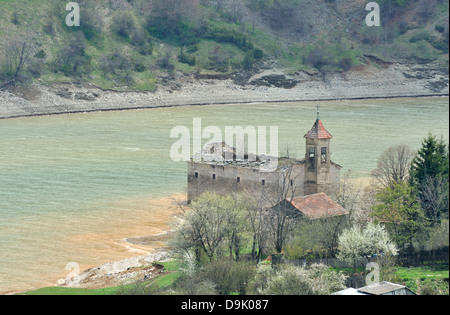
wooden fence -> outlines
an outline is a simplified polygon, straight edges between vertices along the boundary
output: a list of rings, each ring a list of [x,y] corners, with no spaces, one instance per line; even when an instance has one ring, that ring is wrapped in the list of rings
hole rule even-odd
[[[334,258],[310,259],[273,259],[273,263],[288,263],[297,266],[309,266],[316,263],[320,263],[335,268],[352,268],[356,266],[358,268],[365,268],[369,262],[378,262],[378,258],[374,258],[362,259],[357,259],[352,263]],[[406,267],[415,266],[424,266],[445,265],[449,265],[449,257],[448,252],[446,255],[424,256],[404,256],[396,257],[395,260],[397,266],[402,266]]]

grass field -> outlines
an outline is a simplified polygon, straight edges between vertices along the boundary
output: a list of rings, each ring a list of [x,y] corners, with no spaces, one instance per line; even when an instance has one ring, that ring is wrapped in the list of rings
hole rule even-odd
[[[442,292],[442,294],[449,294],[449,285],[448,281],[449,275],[449,265],[442,266],[434,266],[430,267],[426,266],[422,267],[415,267],[407,268],[405,267],[397,268],[394,280],[406,286],[416,293],[422,293],[420,292],[424,287],[428,289],[433,289],[437,292]],[[443,281],[446,277],[447,281]]]

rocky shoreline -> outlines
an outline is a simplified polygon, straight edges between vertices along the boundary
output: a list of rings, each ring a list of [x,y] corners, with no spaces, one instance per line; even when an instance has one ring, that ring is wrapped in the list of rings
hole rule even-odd
[[[111,111],[165,107],[253,103],[264,103],[366,99],[413,97],[448,96],[448,72],[444,71],[438,66],[431,65],[390,63],[374,59],[372,63],[355,67],[348,72],[321,74],[301,71],[293,74],[286,74],[282,70],[270,69],[261,69],[256,73],[247,74],[213,75],[193,73],[188,75],[176,73],[168,80],[162,80],[163,84],[157,86],[156,92],[120,92],[109,90],[104,90],[92,85],[80,86],[73,84],[59,84],[50,86],[37,83],[27,88],[18,88],[0,91],[0,119],[34,116],[103,111]]]
[[[110,262],[85,270],[71,278],[59,280],[58,285],[62,287],[89,289],[94,289],[110,287],[115,287],[152,279],[165,272],[164,267],[160,264],[173,259],[173,255],[170,250],[160,245],[156,246],[155,243],[161,243],[165,244],[170,238],[172,231],[167,231],[160,234],[142,237],[124,239],[125,242],[134,245],[139,245],[150,246],[153,250],[144,255],[137,256],[121,260]]]
[[[115,287],[152,279],[165,272],[164,267],[159,263],[167,261],[172,259],[172,254],[167,249],[159,249],[147,255],[144,255],[107,263],[88,269],[69,279],[61,279],[58,286],[71,288],[94,289],[110,287]]]

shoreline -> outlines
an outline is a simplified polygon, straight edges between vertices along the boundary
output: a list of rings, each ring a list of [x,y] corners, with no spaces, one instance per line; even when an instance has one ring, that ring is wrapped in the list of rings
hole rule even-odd
[[[117,287],[144,279],[149,279],[158,275],[162,270],[159,268],[151,268],[159,263],[171,260],[173,256],[171,252],[167,247],[150,245],[147,241],[156,240],[156,242],[162,242],[160,238],[168,235],[173,231],[165,231],[162,233],[148,236],[123,238],[122,240],[129,248],[133,247],[134,252],[143,252],[138,255],[132,256],[128,258],[112,260],[101,264],[97,264],[82,270],[71,278],[57,280],[53,286],[43,285],[32,288],[19,290],[11,290],[0,292],[0,295],[20,295],[29,292],[50,287],[54,287],[84,289],[96,289],[112,287]],[[137,249],[138,247],[143,248],[146,246],[151,246],[150,251],[142,249]]]
[[[181,192],[160,197],[145,199],[149,207],[131,209],[134,217],[140,212],[150,212],[147,217],[138,219],[144,224],[138,226],[133,224],[133,220],[124,222],[125,225],[105,236],[103,231],[95,231],[80,235],[77,240],[67,239],[71,247],[76,249],[84,245],[87,240],[92,247],[87,257],[82,251],[82,255],[65,259],[59,264],[60,259],[55,259],[57,266],[61,265],[61,269],[56,270],[53,265],[41,272],[47,276],[37,278],[33,278],[34,284],[27,284],[18,279],[14,281],[20,285],[2,289],[0,295],[15,295],[50,287],[55,288],[61,287],[66,288],[93,289],[119,286],[130,280],[141,280],[152,275],[156,276],[156,270],[150,270],[153,263],[160,263],[171,259],[172,255],[167,243],[173,230],[170,222],[178,221],[180,210],[172,203],[176,200],[186,200],[185,192]],[[68,270],[66,265],[69,261],[74,261],[78,270],[71,265],[73,271],[77,270],[77,274]],[[97,248],[99,248],[102,258],[98,258]],[[147,223],[149,219],[156,223],[149,225]],[[160,209],[157,213],[151,209]],[[69,275],[76,275],[68,280]],[[113,221],[113,226],[117,225]]]
[[[121,92],[103,89],[92,85],[82,86],[66,83],[47,85],[37,83],[26,88],[17,88],[13,91],[0,91],[0,120],[5,119],[68,114],[149,109],[177,107],[219,105],[315,102],[408,98],[449,97],[448,75],[430,65],[425,68],[419,65],[394,64],[382,67],[370,64],[356,67],[345,73],[312,74],[301,71],[293,74],[286,74],[279,70],[265,70],[254,75],[242,84],[235,83],[232,78],[218,78],[213,75],[175,74],[173,81],[164,85],[157,85],[155,92]],[[283,87],[282,83],[287,80],[294,81],[295,85],[291,87]],[[282,78],[277,81],[271,81],[273,77]]]
[[[127,258],[114,260],[87,268],[82,270],[71,279],[65,279],[66,282],[56,283],[53,287],[84,289],[96,289],[112,287],[117,287],[135,282],[141,280],[154,278],[165,271],[159,263],[172,260],[174,257],[169,248],[165,245],[174,231],[167,229],[162,232],[157,234],[140,236],[130,236],[119,240],[125,243],[127,247],[133,247],[136,253],[141,251],[145,253]],[[358,177],[350,180],[353,185],[359,189],[363,189],[370,184],[370,178],[364,177]],[[0,295],[16,295],[49,287],[50,286],[43,286],[30,289],[17,291],[8,291],[0,293]],[[145,246],[149,247],[150,251],[145,252]],[[171,216],[172,219],[177,217],[176,213]],[[179,196],[179,193],[168,197]]]
[[[105,109],[80,110],[60,112],[29,114],[5,117],[0,117],[0,120],[14,119],[34,117],[55,116],[75,114],[100,113],[101,112],[116,112],[136,110],[145,110],[165,108],[184,107],[212,106],[223,105],[234,105],[265,104],[273,104],[313,102],[324,102],[345,101],[368,100],[377,100],[400,99],[410,99],[441,98],[445,98],[450,96],[449,94],[434,94],[432,95],[421,95],[407,96],[409,95],[391,96],[364,97],[348,98],[315,99],[284,100],[276,101],[277,100],[267,101],[255,101],[257,102],[249,101],[235,102],[197,103],[177,105],[144,106],[140,107],[129,107]]]

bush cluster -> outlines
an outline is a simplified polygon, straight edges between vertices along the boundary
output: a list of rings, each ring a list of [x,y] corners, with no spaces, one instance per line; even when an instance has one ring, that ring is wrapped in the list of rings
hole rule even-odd
[[[240,49],[246,52],[254,49],[254,45],[245,35],[234,30],[230,30],[226,28],[212,28],[205,33],[204,38],[214,40],[218,42],[225,43],[229,43],[233,44]]]
[[[353,64],[353,58],[346,56],[341,56],[338,54],[328,51],[326,48],[316,47],[303,57],[303,63],[311,66],[319,70],[329,70],[348,71],[352,68]]]

